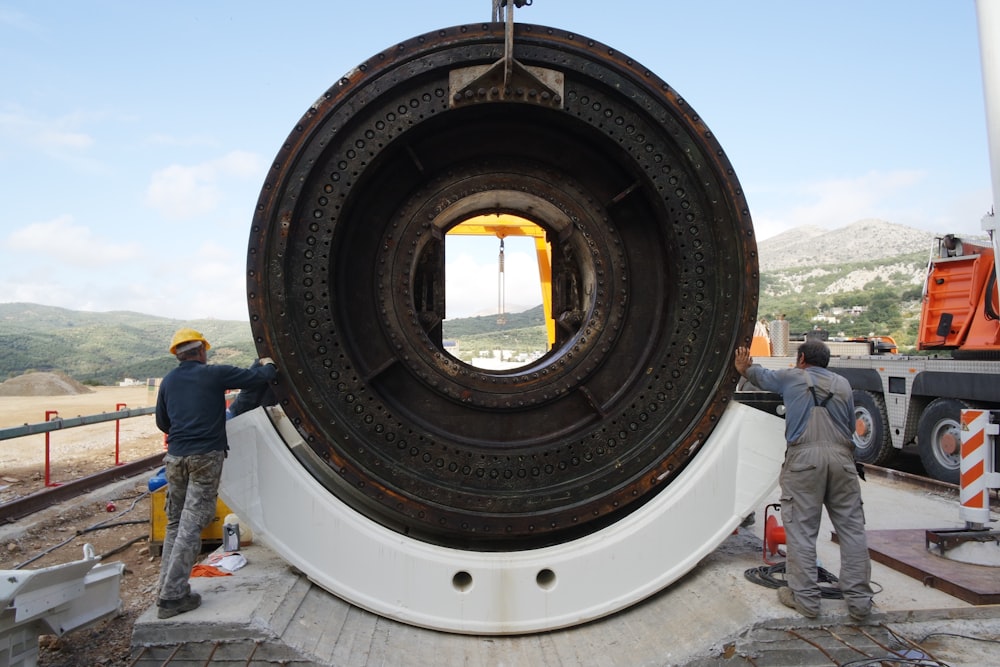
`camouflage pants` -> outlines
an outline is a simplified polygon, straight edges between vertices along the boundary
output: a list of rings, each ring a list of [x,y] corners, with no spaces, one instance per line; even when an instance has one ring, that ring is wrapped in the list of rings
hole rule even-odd
[[[166,515],[167,521],[162,554],[159,582],[159,599],[164,600],[173,600],[182,598],[190,592],[189,577],[202,546],[201,531],[212,522],[216,512],[218,489],[226,453],[221,451],[182,457],[166,455],[164,459],[167,485]]]

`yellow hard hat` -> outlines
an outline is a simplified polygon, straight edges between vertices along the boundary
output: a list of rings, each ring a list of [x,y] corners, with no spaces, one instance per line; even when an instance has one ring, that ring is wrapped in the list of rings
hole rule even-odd
[[[172,338],[169,349],[171,354],[176,354],[177,347],[186,343],[198,341],[204,344],[205,350],[209,350],[211,346],[201,333],[191,328],[181,328],[175,332]]]

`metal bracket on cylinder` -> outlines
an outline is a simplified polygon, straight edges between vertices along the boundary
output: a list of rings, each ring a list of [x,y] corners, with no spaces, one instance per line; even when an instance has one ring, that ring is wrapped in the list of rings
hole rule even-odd
[[[451,71],[449,77],[450,106],[454,108],[465,105],[484,102],[510,101],[534,103],[544,106],[559,107],[563,101],[564,77],[562,72],[537,67],[525,66],[513,59],[509,83],[505,83],[505,63],[503,59],[493,65],[485,66],[474,66]]]
[[[519,7],[530,4],[530,0],[502,0],[494,3],[494,21],[500,21],[501,6],[506,5],[505,36],[504,56],[494,64],[486,66],[475,66],[454,70],[449,73],[450,107],[455,107],[480,102],[511,101],[527,102],[556,107],[561,105],[564,94],[564,77],[561,71],[523,65],[513,57],[513,4]]]

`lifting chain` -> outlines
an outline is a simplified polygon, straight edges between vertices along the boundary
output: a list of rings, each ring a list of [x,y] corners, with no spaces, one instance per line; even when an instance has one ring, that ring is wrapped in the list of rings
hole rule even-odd
[[[505,40],[504,73],[503,83],[505,88],[510,88],[513,75],[514,59],[513,56],[513,6],[520,8],[532,4],[532,0],[515,0],[505,13],[502,8],[508,6],[508,0],[493,0],[494,8],[494,22],[505,20]]]
[[[508,0],[492,0],[493,12],[493,22],[499,22],[505,20],[503,8],[508,5]],[[521,8],[532,4],[533,0],[514,0],[514,6]],[[509,13],[510,15],[514,14],[512,8]]]

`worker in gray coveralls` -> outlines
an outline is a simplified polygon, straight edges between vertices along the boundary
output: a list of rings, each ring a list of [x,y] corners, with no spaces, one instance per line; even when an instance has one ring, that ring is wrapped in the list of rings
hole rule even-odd
[[[183,327],[175,333],[169,349],[181,363],[161,380],[154,417],[158,428],[166,433],[168,451],[164,459],[167,483],[166,528],[162,550],[158,603],[158,618],[169,618],[197,608],[201,601],[200,595],[190,590],[189,577],[202,546],[201,532],[214,519],[217,509],[217,496],[224,460],[229,450],[225,422],[225,392],[229,389],[263,389],[276,375],[275,363],[269,358],[261,359],[258,366],[248,369],[227,365],[206,364],[209,343],[199,331]]]
[[[821,591],[818,582],[816,544],[824,504],[838,536],[841,558],[839,583],[851,617],[858,622],[867,618],[871,609],[870,560],[866,544],[865,525],[858,472],[853,459],[855,422],[853,393],[847,380],[827,369],[831,351],[822,341],[810,339],[798,346],[796,368],[773,371],[753,364],[748,349],[742,346],[736,350],[735,369],[758,389],[781,394],[786,410],[785,422],[786,452],[780,475],[781,506],[786,538],[786,578],[788,585],[778,589],[779,601],[809,618],[815,618],[820,612]]]

